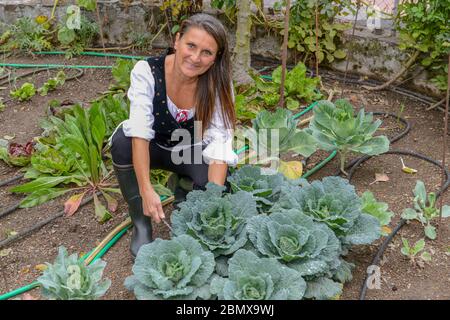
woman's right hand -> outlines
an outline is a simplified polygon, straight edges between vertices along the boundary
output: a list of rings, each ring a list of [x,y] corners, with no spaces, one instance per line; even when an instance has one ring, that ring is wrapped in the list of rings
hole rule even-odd
[[[163,220],[165,217],[161,202],[160,197],[154,190],[153,188],[152,188],[147,191],[146,191],[141,194],[143,207],[143,211],[144,215],[148,216],[157,223],[160,223],[162,218]]]

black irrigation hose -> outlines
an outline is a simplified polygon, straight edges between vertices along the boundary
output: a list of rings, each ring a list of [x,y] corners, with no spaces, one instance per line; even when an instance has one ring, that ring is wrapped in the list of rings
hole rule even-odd
[[[0,181],[0,187],[4,186],[12,182],[22,179],[24,176],[24,174],[20,174],[15,176],[14,176],[10,178],[5,179]]]
[[[381,155],[390,154],[400,154],[415,157],[420,159],[431,163],[439,167],[444,170],[446,177],[446,181],[444,184],[436,194],[437,199],[450,185],[450,171],[437,161],[424,155],[414,152],[410,151],[398,150],[391,150]],[[406,223],[406,219],[401,219],[397,225],[393,230],[390,235],[386,238],[380,247],[377,253],[373,259],[370,265],[378,265],[378,264],[386,249],[388,245],[393,238],[397,233]],[[347,177],[350,182],[356,169],[364,162],[373,157],[374,156],[364,156],[359,158],[356,162],[351,168]],[[359,300],[364,300],[367,292],[367,282],[368,276],[367,274],[361,288]]]
[[[20,207],[20,202],[22,201],[18,201],[17,203],[9,207],[1,212],[0,213],[0,218],[1,218],[10,214],[16,210]]]
[[[36,224],[30,228],[13,236],[0,241],[0,249],[16,241],[25,237],[26,236],[48,224],[58,218],[63,216],[64,214],[64,210],[61,210],[61,211],[54,215],[49,217],[46,219]],[[91,195],[86,198],[80,203],[80,207],[81,207],[92,201],[94,197]],[[99,191],[96,193],[98,197],[102,193]]]

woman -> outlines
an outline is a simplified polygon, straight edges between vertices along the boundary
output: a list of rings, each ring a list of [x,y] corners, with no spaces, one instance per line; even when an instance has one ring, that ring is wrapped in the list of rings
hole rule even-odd
[[[159,196],[152,187],[149,176],[149,169],[164,169],[192,178],[195,189],[202,189],[208,181],[224,186],[228,170],[228,165],[235,166],[238,159],[232,148],[232,131],[235,126],[235,116],[229,54],[225,28],[217,19],[206,14],[196,14],[183,22],[177,35],[173,49],[160,56],[137,62],[131,73],[131,83],[128,93],[130,104],[130,117],[113,133],[111,150],[115,172],[123,195],[128,204],[134,227],[131,243],[131,252],[134,257],[142,245],[152,241],[151,219],[158,223],[165,217]],[[184,139],[179,143],[180,135]]]

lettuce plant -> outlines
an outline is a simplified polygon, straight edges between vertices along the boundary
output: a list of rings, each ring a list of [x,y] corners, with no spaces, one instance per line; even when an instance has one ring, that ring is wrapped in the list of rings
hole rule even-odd
[[[46,82],[45,82],[43,86],[38,89],[38,91],[41,96],[46,96],[50,90],[51,91],[52,91],[61,86],[65,83],[66,77],[66,76],[63,70],[59,71],[55,77],[51,78]]]
[[[369,155],[377,155],[388,151],[389,147],[389,139],[385,136],[373,136],[376,131],[381,124],[381,120],[373,121],[373,116],[371,112],[366,114],[362,108],[355,117],[353,107],[347,100],[339,99],[335,103],[325,100],[319,101],[318,105],[314,108],[314,116],[311,122],[308,130],[316,140],[319,148],[328,151],[337,150],[340,155],[340,168],[342,172],[346,174],[344,170],[346,158],[350,152],[354,152]]]
[[[35,150],[34,147],[35,143],[31,140],[24,145],[17,143],[11,143],[3,139],[0,139],[0,159],[3,160],[7,164],[11,166],[23,167],[27,166],[30,162],[31,157]]]
[[[11,97],[19,100],[20,101],[25,101],[29,100],[36,94],[36,90],[35,86],[31,83],[26,82],[19,88],[13,91],[10,91],[10,95]]]
[[[316,221],[324,223],[334,231],[343,244],[352,244],[356,245],[363,244],[369,244],[380,237],[381,228],[378,219],[370,215],[361,212],[361,200],[357,194],[354,187],[345,179],[338,177],[326,177],[321,181],[316,180],[309,184],[306,180],[302,180],[302,187],[292,186],[283,186],[281,191],[279,200],[272,209],[272,211],[280,210],[280,208],[290,209],[297,208],[303,213],[311,217]]]
[[[107,263],[99,259],[87,266],[78,257],[76,253],[69,256],[67,251],[64,247],[60,247],[59,252],[54,264],[47,263],[47,268],[37,281],[41,286],[43,296],[49,299],[56,300],[94,300],[104,295],[111,285],[111,280],[107,280],[101,281],[102,275]]]
[[[436,194],[432,192],[427,193],[424,183],[418,179],[414,191],[414,208],[408,208],[404,210],[402,214],[402,218],[408,220],[417,220],[423,225],[425,234],[428,238],[434,240],[436,237],[436,231],[435,227],[431,225],[431,222],[434,218],[439,217],[440,212],[436,205]],[[450,206],[444,205],[442,208],[442,217],[450,217]]]
[[[224,255],[230,255],[242,247],[247,243],[247,219],[253,216],[257,215],[256,203],[251,194],[243,191],[222,196],[225,187],[216,185],[213,183],[206,184],[206,191],[195,190],[190,192],[187,196],[187,200],[179,204],[179,209],[174,211],[171,216],[173,232],[176,236],[184,234],[188,234],[199,240],[199,242],[213,252],[215,256]]]
[[[133,291],[137,299],[142,300],[182,299],[185,300],[193,300],[200,298],[205,300],[211,297],[209,284],[209,280],[214,271],[215,265],[214,256],[211,252],[203,250],[200,244],[194,239],[187,235],[182,235],[169,240],[157,239],[151,243],[142,246],[138,252],[134,265],[132,269],[133,275],[126,278],[125,283],[127,289]]]
[[[298,272],[283,265],[274,258],[259,258],[255,253],[242,249],[237,251],[229,261],[229,269],[228,267],[229,278],[222,278],[215,275],[211,282],[211,292],[217,295],[220,300],[301,300],[306,290],[306,283]]]

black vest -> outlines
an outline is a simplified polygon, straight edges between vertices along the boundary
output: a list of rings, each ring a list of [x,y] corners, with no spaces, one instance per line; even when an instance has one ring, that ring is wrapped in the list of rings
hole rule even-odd
[[[177,129],[184,129],[188,130],[191,136],[190,145],[194,144],[194,117],[186,121],[179,123],[177,122],[168,109],[165,79],[165,56],[174,52],[170,48],[167,52],[160,56],[156,57],[151,57],[146,60],[148,63],[152,72],[155,82],[153,104],[153,111],[154,121],[152,129],[155,131],[154,141],[163,147],[172,148],[182,141],[171,141],[172,132]],[[183,144],[187,143],[187,141],[183,140]]]

